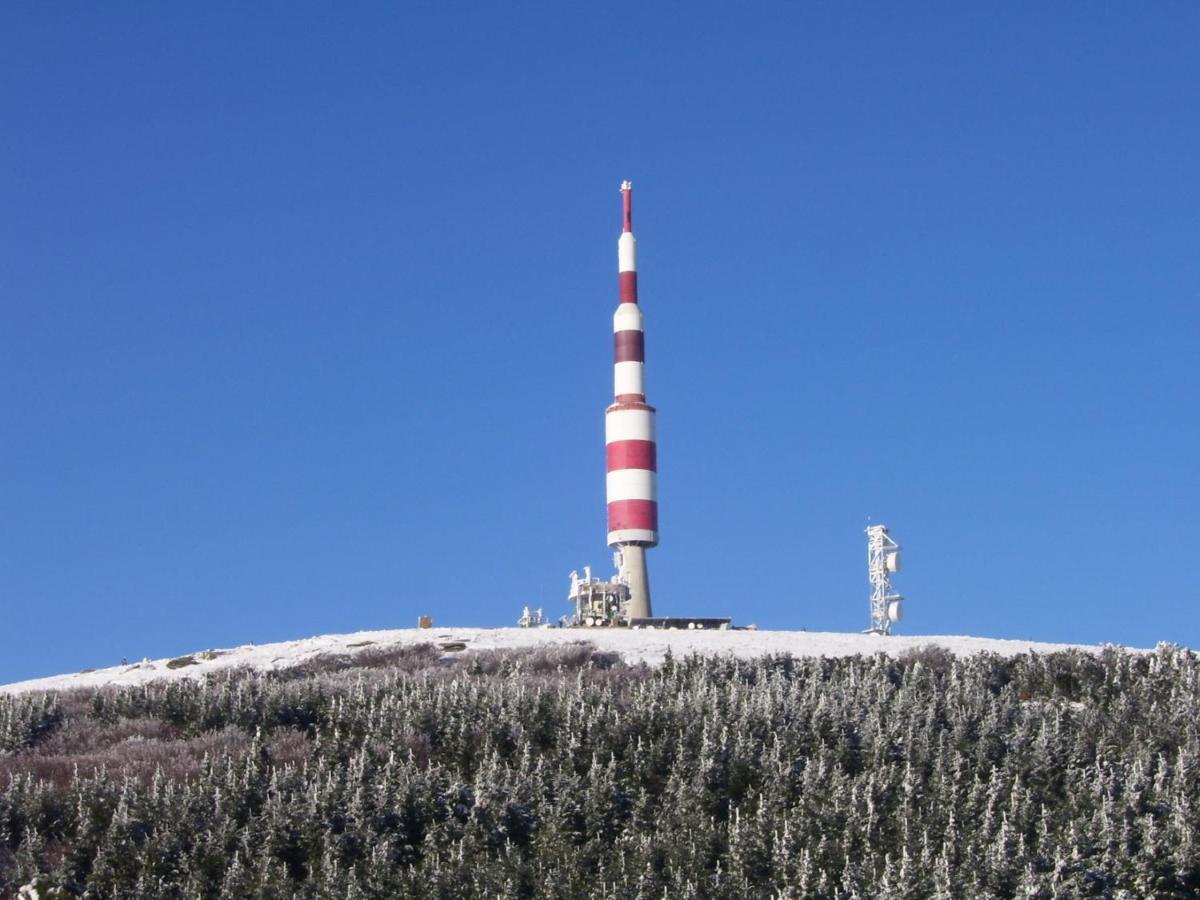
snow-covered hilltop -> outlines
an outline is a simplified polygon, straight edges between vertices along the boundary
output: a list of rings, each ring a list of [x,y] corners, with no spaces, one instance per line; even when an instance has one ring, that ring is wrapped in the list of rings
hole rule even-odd
[[[730,654],[744,658],[777,653],[808,657],[817,656],[839,657],[882,652],[897,654],[934,644],[961,656],[985,651],[1010,656],[1026,652],[1050,653],[1074,648],[1094,652],[1101,648],[1094,645],[1076,645],[958,636],[881,636],[865,634],[751,630],[715,631],[585,629],[446,628],[402,629],[322,636],[293,641],[196,652],[189,655],[30,680],[0,686],[0,692],[9,693],[138,684],[165,679],[192,678],[233,667],[266,670],[291,668],[322,657],[350,655],[367,650],[383,650],[399,646],[431,643],[452,654],[588,642],[601,651],[618,652],[626,662],[660,663],[668,651],[674,654]]]

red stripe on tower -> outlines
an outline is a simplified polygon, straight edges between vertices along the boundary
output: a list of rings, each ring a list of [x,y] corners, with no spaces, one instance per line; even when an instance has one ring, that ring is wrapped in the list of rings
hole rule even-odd
[[[644,332],[637,330],[623,330],[614,332],[615,363],[632,361],[644,363]]]
[[[623,271],[619,273],[619,299],[621,303],[637,303],[637,275],[636,271]]]
[[[610,529],[621,530],[642,530],[657,531],[657,502],[648,500],[631,499],[608,502],[608,513],[610,524]]]
[[[620,469],[644,469],[650,471],[657,471],[656,445],[653,441],[641,440],[618,440],[607,444],[607,470],[611,472]]]

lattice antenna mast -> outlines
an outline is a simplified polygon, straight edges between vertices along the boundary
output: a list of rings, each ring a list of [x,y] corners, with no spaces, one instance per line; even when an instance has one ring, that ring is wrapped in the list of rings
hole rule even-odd
[[[894,591],[891,582],[891,575],[899,571],[901,563],[900,545],[891,538],[885,525],[870,525],[866,530],[868,541],[868,575],[872,590],[870,601],[871,626],[864,633],[890,634],[891,626],[900,621],[902,596]]]

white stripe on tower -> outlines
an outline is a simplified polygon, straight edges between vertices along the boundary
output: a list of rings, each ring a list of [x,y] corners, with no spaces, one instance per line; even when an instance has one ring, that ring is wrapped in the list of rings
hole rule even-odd
[[[636,500],[653,501],[656,497],[656,471],[637,468],[627,468],[607,472],[606,480],[607,496],[612,500]]]
[[[614,404],[607,413],[605,422],[606,442],[609,446],[618,442],[636,441],[652,443],[655,441],[655,421],[653,411],[642,404],[640,408]]]

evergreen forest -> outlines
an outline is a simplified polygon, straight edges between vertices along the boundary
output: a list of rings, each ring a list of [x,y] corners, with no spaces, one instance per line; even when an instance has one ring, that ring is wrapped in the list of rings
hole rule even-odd
[[[1200,896],[1200,666],[1196,653],[1166,644],[1147,654],[1118,650],[958,658],[934,645],[907,654],[828,658],[669,657],[661,666],[630,665],[582,643],[515,652],[445,653],[432,646],[376,649],[274,672],[237,671],[126,688],[0,696],[0,896],[119,898],[717,898],[1180,898]]]

